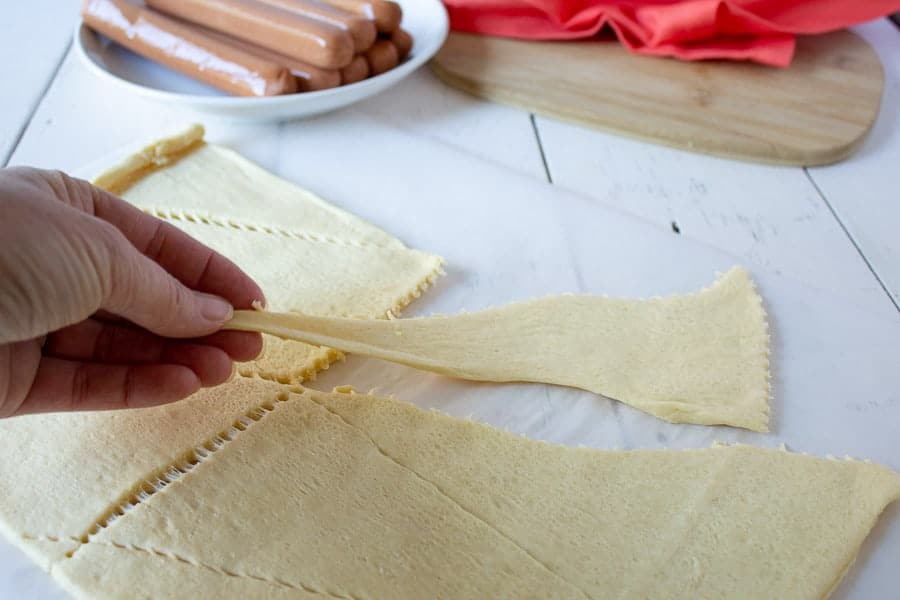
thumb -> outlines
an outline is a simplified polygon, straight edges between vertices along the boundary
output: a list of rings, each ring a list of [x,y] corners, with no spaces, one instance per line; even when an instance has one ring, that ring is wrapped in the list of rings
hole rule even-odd
[[[160,336],[184,338],[205,336],[218,331],[233,314],[233,307],[228,301],[221,297],[192,290],[183,284],[154,261],[141,253],[123,236],[117,234],[110,258],[109,279],[104,300],[101,308],[124,318]]]

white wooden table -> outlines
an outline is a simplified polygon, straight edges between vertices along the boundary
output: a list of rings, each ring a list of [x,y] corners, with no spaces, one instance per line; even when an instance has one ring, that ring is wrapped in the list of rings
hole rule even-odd
[[[540,386],[485,386],[440,382],[406,369],[354,358],[320,378],[319,386],[350,382],[362,389],[377,386],[406,399],[553,441],[605,447],[698,447],[718,439],[773,445],[783,442],[800,451],[867,458],[900,470],[900,188],[900,31],[886,19],[855,28],[877,49],[885,68],[886,87],[880,119],[861,151],[840,165],[812,169],[784,168],[740,163],[658,147],[562,123],[468,97],[444,86],[423,70],[398,87],[350,109],[308,121],[266,125],[219,121],[153,104],[92,77],[76,60],[69,43],[80,1],[36,0],[14,4],[1,29],[0,159],[3,165],[25,164],[72,171],[136,140],[149,140],[198,119],[206,124],[211,140],[231,145],[252,159],[387,229],[413,246],[447,256],[450,276],[410,312],[451,311],[557,292],[578,291],[637,296],[689,291],[709,283],[715,272],[736,263],[747,265],[759,283],[773,321],[774,433],[764,436],[720,428],[674,426],[584,393]],[[895,563],[900,551],[900,511],[895,505],[882,519],[836,598],[889,597],[900,585]],[[0,597],[64,597],[45,576],[12,548],[0,541]],[[510,389],[521,401],[511,409]]]

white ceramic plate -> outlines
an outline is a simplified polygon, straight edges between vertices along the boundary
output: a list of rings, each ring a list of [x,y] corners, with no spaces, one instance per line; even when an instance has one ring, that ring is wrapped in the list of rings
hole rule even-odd
[[[385,90],[400,81],[431,58],[442,46],[448,31],[448,16],[440,0],[397,0],[403,7],[403,27],[413,36],[414,44],[409,57],[398,67],[381,75],[353,84],[327,90],[261,98],[251,98],[230,96],[220,91],[144,58],[95,33],[80,22],[75,26],[74,41],[76,52],[87,68],[99,77],[110,80],[148,98],[223,116],[253,120],[276,120],[309,116],[339,109]]]

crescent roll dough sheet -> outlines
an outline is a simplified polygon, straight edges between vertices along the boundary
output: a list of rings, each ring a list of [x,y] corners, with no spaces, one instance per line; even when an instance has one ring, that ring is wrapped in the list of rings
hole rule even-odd
[[[97,183],[189,233],[233,259],[261,284],[275,314],[249,311],[236,317],[235,328],[263,329],[288,339],[268,336],[265,356],[240,368],[244,376],[171,405],[137,411],[25,416],[0,422],[0,454],[14,459],[0,462],[0,530],[79,598],[194,598],[249,597],[306,599],[417,598],[824,598],[837,586],[884,507],[900,496],[900,476],[877,465],[743,446],[681,451],[602,451],[549,445],[391,400],[341,391],[323,393],[278,383],[304,380],[349,350],[458,376],[495,381],[540,381],[589,389],[675,422],[724,423],[762,431],[767,426],[768,346],[765,312],[746,272],[737,268],[697,294],[642,300],[571,296],[530,301],[466,315],[379,321],[417,296],[440,271],[441,258],[408,249],[395,238],[225,150],[203,142],[203,129],[197,127],[149,146],[98,178]]]
[[[127,598],[137,589],[152,597],[217,598],[224,590],[250,590],[267,596],[270,586],[304,599],[310,593],[329,598],[761,598],[817,599],[826,597],[852,563],[860,545],[887,504],[900,497],[900,476],[879,466],[847,460],[831,460],[748,446],[721,446],[698,450],[603,451],[552,446],[385,398],[298,390],[267,406],[260,417],[187,474],[143,500],[54,566],[53,573],[72,591],[84,598]],[[198,585],[215,577],[234,582],[235,588]],[[178,574],[186,579],[177,588],[165,574]]]
[[[140,493],[143,483],[162,477],[174,465],[186,466],[196,446],[228,429],[258,406],[284,392],[284,386],[268,381],[238,378],[224,388],[206,389],[181,402],[144,410],[30,415],[0,421],[0,497],[0,530],[44,568],[76,547],[80,538],[88,533],[95,524],[111,517],[116,506]]]
[[[761,301],[745,269],[734,268],[705,290],[694,294],[637,301],[594,296],[557,296],[452,316],[376,321],[239,311],[226,327],[253,330],[375,357],[457,377],[486,381],[531,381],[579,387],[620,401],[671,422],[732,425],[759,431],[767,431],[769,386],[767,322]]]
[[[179,135],[157,141],[95,179],[95,183],[183,230],[233,260],[261,285],[271,309],[376,319],[398,311],[430,285],[438,275],[442,262],[439,257],[408,249],[397,239],[364,221],[321,200],[313,194],[279,178],[228,149],[203,142],[203,127],[195,126]],[[239,367],[241,375],[262,377],[286,383],[304,381],[342,356],[332,349],[267,337],[263,357]]]

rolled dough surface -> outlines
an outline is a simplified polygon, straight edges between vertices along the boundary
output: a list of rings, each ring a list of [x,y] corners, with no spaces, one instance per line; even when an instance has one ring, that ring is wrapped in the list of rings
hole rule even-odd
[[[378,321],[240,311],[226,327],[253,330],[379,358],[461,378],[488,381],[530,381],[578,387],[615,399],[671,422],[732,425],[759,431],[767,431],[769,387],[768,330],[762,303],[745,269],[734,268],[705,290],[690,295],[638,300],[588,296],[557,296],[452,316]]]
[[[453,419],[397,401],[347,393],[323,393],[307,390],[283,396],[260,418],[195,469],[127,512],[54,568],[54,574],[83,597],[128,595],[133,578],[90,577],[95,546],[114,547],[194,565],[202,578],[214,571],[314,592],[330,598],[515,597],[556,598],[789,598],[801,600],[825,597],[852,562],[861,543],[886,505],[900,496],[900,476],[879,466],[847,460],[831,460],[742,445],[683,451],[642,450],[623,452],[567,448],[529,440],[472,422]],[[156,579],[137,574],[153,593]],[[215,593],[196,588],[196,598],[213,598]],[[148,569],[152,560],[134,564],[133,569]],[[104,551],[103,561],[116,560]]]
[[[94,182],[148,212],[175,225],[235,262],[260,284],[272,310],[313,312],[317,314],[378,319],[400,311],[438,277],[442,263],[440,257],[408,249],[393,236],[334,206],[303,189],[272,174],[228,149],[203,142],[204,128],[195,125],[183,133],[157,141],[96,178]],[[267,337],[262,357],[238,367],[241,376],[257,376],[286,383],[306,381],[343,355],[335,350]]]

